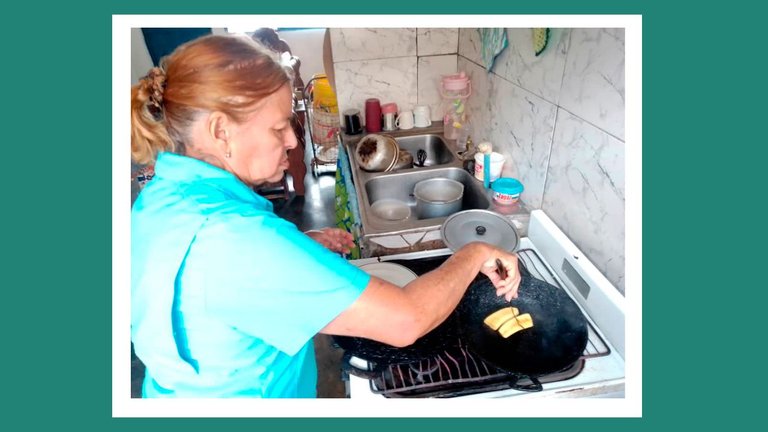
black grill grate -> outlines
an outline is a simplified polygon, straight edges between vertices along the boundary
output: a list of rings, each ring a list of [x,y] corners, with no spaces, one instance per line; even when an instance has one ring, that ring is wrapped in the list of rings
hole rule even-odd
[[[508,373],[488,364],[472,352],[458,340],[456,346],[433,358],[413,363],[384,365],[370,364],[372,370],[379,370],[370,381],[371,392],[393,398],[414,397],[453,397],[508,389],[512,388],[531,391],[540,390],[540,386],[527,377]],[[579,374],[584,367],[585,359],[607,355],[611,351],[589,322],[589,341],[582,358],[564,370],[537,378],[540,383],[556,382],[572,378]],[[518,252],[520,266],[534,277],[545,281],[562,289],[561,283],[533,249],[525,249]],[[388,261],[403,265],[420,275],[438,267],[448,256],[441,256],[408,260],[396,260]],[[354,366],[350,372],[354,373]]]

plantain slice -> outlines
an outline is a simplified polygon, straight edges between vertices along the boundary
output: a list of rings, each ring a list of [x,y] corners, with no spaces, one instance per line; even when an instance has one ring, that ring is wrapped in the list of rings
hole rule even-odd
[[[502,337],[507,338],[517,332],[521,330],[526,329],[533,327],[533,321],[531,315],[527,313],[517,316],[503,323],[498,329],[498,331]]]
[[[507,321],[513,318],[519,314],[519,310],[514,307],[505,307],[494,312],[488,316],[484,319],[484,323],[488,326],[494,331],[498,330],[501,325]]]

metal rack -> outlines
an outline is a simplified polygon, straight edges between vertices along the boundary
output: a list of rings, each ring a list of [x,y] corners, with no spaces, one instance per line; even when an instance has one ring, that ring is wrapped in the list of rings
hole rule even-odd
[[[303,103],[307,119],[306,123],[309,133],[309,143],[311,147],[313,156],[311,163],[311,168],[313,176],[318,177],[320,173],[328,171],[335,171],[338,158],[339,128],[338,113],[331,113],[314,109],[313,100],[313,95],[314,85],[316,80],[325,78],[325,75],[316,76],[309,80],[303,91]]]

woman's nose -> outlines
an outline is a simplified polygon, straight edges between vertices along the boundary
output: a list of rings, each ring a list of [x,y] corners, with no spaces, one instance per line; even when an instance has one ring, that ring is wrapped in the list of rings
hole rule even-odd
[[[296,136],[295,130],[291,127],[286,133],[285,146],[287,149],[291,149],[296,148],[298,144],[298,140]]]

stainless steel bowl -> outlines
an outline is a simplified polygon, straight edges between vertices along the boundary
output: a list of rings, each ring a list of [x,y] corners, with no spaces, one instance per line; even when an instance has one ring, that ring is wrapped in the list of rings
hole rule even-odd
[[[400,149],[398,159],[394,166],[391,169],[391,171],[396,171],[402,169],[412,168],[414,163],[413,161],[413,157],[411,153],[405,150]]]
[[[354,156],[358,166],[367,171],[379,172],[391,170],[398,160],[399,152],[399,147],[396,141],[391,137],[386,135],[370,134],[362,138],[358,143],[355,149]]]

